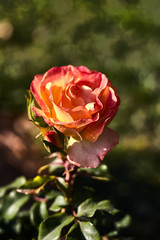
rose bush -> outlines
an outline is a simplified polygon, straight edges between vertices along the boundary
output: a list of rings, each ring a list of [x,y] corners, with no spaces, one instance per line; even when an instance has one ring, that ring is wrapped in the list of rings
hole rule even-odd
[[[67,159],[72,163],[78,166],[85,167],[97,167],[103,159],[106,153],[112,149],[118,142],[118,136],[116,132],[106,127],[112,120],[117,112],[120,101],[116,89],[112,87],[110,82],[105,75],[96,71],[91,71],[84,66],[76,67],[70,66],[57,67],[53,67],[44,74],[35,76],[34,80],[32,81],[30,89],[34,98],[39,106],[33,106],[32,109],[37,116],[42,117],[49,127],[49,131],[45,130],[45,139],[51,142],[55,145],[60,146],[60,145],[55,128],[65,136],[68,136]]]

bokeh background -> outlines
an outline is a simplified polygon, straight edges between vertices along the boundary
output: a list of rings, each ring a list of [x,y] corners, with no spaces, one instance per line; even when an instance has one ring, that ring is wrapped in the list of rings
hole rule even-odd
[[[160,92],[160,10],[160,0],[55,0],[51,1],[41,0],[0,0],[0,185],[7,184],[17,176],[24,175],[28,178],[34,176],[37,170],[45,161],[43,156],[48,155],[43,149],[40,139],[34,140],[38,130],[27,120],[25,94],[35,74],[42,74],[52,67],[71,64],[75,66],[84,65],[91,69],[105,73],[117,89],[121,100],[121,105],[117,114],[110,126],[119,132],[120,138],[119,146],[108,154],[105,160],[112,175],[116,178],[117,182],[111,183],[110,189],[104,189],[112,196],[114,203],[123,211],[132,215],[131,234],[137,239],[160,239],[158,210],[160,199]]]

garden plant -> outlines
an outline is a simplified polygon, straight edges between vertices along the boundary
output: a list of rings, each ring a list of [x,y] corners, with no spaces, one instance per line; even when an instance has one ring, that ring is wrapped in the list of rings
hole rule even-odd
[[[113,176],[109,175],[107,165],[102,162],[107,153],[117,145],[119,141],[118,133],[107,127],[114,117],[120,104],[120,100],[116,90],[112,85],[105,75],[99,72],[90,70],[84,66],[76,67],[70,65],[59,67],[53,67],[44,74],[35,76],[26,95],[28,112],[29,119],[39,128],[42,141],[49,154],[45,165],[38,170],[38,175],[31,179],[27,180],[23,177],[20,177],[10,184],[0,189],[1,202],[0,203],[0,218],[1,226],[0,233],[3,239],[16,239],[61,240],[75,240],[126,239],[124,229],[130,224],[130,215],[125,215],[113,205],[110,199],[104,199],[103,194],[99,194],[98,187],[107,193],[106,183],[110,181],[115,181]]]

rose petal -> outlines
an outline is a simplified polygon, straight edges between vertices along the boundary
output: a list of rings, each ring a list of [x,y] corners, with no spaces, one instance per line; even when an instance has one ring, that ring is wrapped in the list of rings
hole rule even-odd
[[[74,68],[78,70],[78,71],[90,74],[91,73],[91,69],[90,71],[87,67],[83,66],[78,66],[80,67],[76,67]]]
[[[102,81],[102,74],[95,71],[93,71],[89,74],[83,73],[80,74],[80,77],[75,80],[75,84],[78,84],[80,86],[84,85],[87,86],[93,90],[97,89],[102,85],[100,84],[104,85],[102,86],[107,85],[108,79],[105,77]]]
[[[54,125],[54,126],[58,131],[62,133],[66,136],[72,136],[77,139],[81,141],[82,139],[82,138],[78,131],[73,128],[67,128],[63,126],[59,125]]]
[[[105,155],[118,144],[119,138],[116,132],[109,128],[105,128],[100,136],[96,142],[92,143],[89,142],[84,140],[82,141],[76,141],[71,145],[68,148],[68,153],[67,157],[70,162],[80,167],[96,168],[101,162],[104,158]]]
[[[79,87],[75,87],[74,84],[68,84],[67,89],[66,87],[66,91],[65,93],[67,97],[71,100],[71,103],[75,106],[77,106],[82,105],[82,107],[85,103],[84,104],[84,99],[80,96],[79,96],[76,94],[75,93],[73,90],[74,88],[78,88]]]
[[[45,73],[42,80],[40,88],[40,91],[44,101],[48,104],[46,105],[50,104],[51,106],[52,107],[50,99],[49,100],[50,92],[52,95],[52,101],[54,101],[57,105],[61,98],[62,91],[64,87],[68,82],[72,80],[74,76],[71,70],[71,67],[73,66],[68,65],[70,66],[54,67],[52,68]]]
[[[54,126],[61,132],[65,134],[66,131],[70,129],[74,129],[79,132],[87,125],[92,122],[97,121],[99,119],[99,115],[98,113],[91,119],[80,119],[67,124],[63,122],[57,121],[59,120],[54,120],[50,118],[50,121],[52,121],[52,125],[56,125]],[[63,131],[59,130],[59,129],[63,129]],[[65,128],[65,133],[64,131]],[[58,125],[58,128],[57,127]]]
[[[54,103],[53,102],[53,106],[52,113],[53,121],[55,120],[59,120],[61,122],[65,122],[66,124],[74,121],[70,114],[65,111],[61,108],[60,108]]]
[[[43,117],[44,121],[50,126],[54,125],[53,124],[48,115],[48,113],[45,113],[40,109],[36,107],[32,107],[32,109],[35,113],[37,116],[42,117]]]
[[[62,88],[64,88],[65,85],[72,80],[74,76],[71,69],[74,67],[70,65],[69,66],[55,67],[52,68],[45,73],[43,79],[42,86],[40,87],[45,88],[46,88],[46,84],[49,82],[50,82],[54,85],[58,86]]]
[[[83,138],[84,138],[88,141],[93,142],[95,142],[100,134],[102,133],[104,126],[109,126],[107,125],[111,122],[115,115],[117,111],[120,104],[120,100],[117,94],[116,95],[116,90],[115,90],[111,87],[106,87],[102,92],[99,97],[100,101],[104,104],[102,109],[98,112],[100,113],[99,121],[91,123],[83,130],[81,134]]]
[[[87,126],[86,127],[81,133],[82,137],[86,140],[90,142],[95,142],[98,138],[102,132],[105,125],[105,121],[101,122],[103,123],[95,122],[91,123]]]
[[[68,112],[74,120],[75,121],[81,119],[92,119],[92,117],[88,110],[84,107],[80,106],[77,107],[72,110],[69,110]]]
[[[120,104],[120,99],[116,92],[116,91],[113,87],[109,87],[108,90],[108,94],[106,89],[105,91],[104,91],[102,95],[101,97],[100,95],[100,100],[104,103],[106,103],[107,104],[104,104],[104,108],[100,111],[100,117],[101,121],[105,121],[107,126],[110,122],[111,122],[115,115],[117,111]]]
[[[31,84],[30,89],[36,100],[39,105],[43,111],[47,112],[49,111],[47,106],[41,96],[40,91],[41,82],[43,77],[43,75],[36,75],[34,78],[34,79]]]

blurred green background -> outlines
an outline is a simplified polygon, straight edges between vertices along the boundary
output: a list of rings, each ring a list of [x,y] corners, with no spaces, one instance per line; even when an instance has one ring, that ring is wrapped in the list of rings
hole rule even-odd
[[[160,73],[160,0],[49,0],[0,0],[0,119],[1,123],[0,130],[0,147],[2,160],[0,166],[1,175],[2,177],[5,169],[5,179],[1,177],[1,184],[9,181],[18,174],[25,173],[29,177],[35,173],[31,170],[37,168],[33,163],[36,152],[32,153],[34,142],[27,131],[35,131],[30,127],[26,127],[28,123],[24,114],[26,110],[25,92],[29,87],[34,75],[42,74],[52,67],[71,64],[75,66],[84,65],[91,69],[105,73],[117,89],[121,100],[121,105],[117,114],[110,126],[119,132],[120,138],[119,146],[107,155],[106,161],[112,174],[116,177],[117,182],[112,184],[106,191],[111,195],[116,205],[123,211],[131,214],[133,219],[131,233],[138,239],[159,239],[160,235],[158,227],[158,208],[160,200],[159,188],[160,184],[160,85],[159,77]],[[16,165],[12,158],[8,161],[7,151],[13,152],[12,146],[16,153],[20,147],[19,143],[23,146],[19,152],[28,151],[30,155],[26,157],[31,161],[27,172],[25,161],[21,153],[22,159],[17,165],[19,170],[14,169]],[[36,146],[38,153],[42,146]],[[10,144],[6,140],[12,139]],[[7,168],[4,161],[8,162]],[[24,138],[23,129],[26,134]],[[21,172],[19,165],[23,168]],[[27,142],[24,147],[24,140]]]

